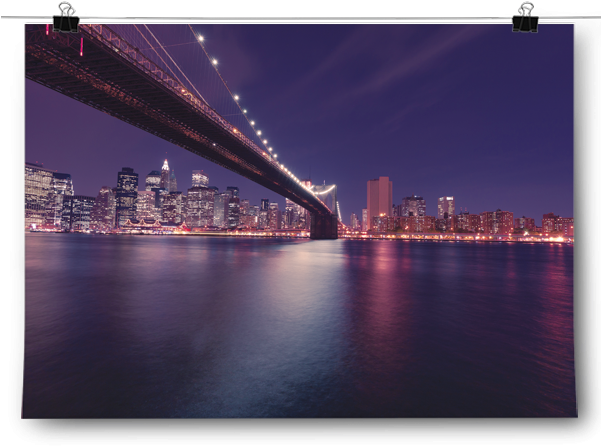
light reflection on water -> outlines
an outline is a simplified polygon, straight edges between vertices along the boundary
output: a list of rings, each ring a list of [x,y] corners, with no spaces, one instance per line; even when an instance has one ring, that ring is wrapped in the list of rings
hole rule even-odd
[[[386,241],[328,241],[132,236],[117,237],[68,234],[28,234],[26,238],[26,327],[24,417],[348,417],[447,416],[575,416],[572,326],[572,246],[560,245]]]

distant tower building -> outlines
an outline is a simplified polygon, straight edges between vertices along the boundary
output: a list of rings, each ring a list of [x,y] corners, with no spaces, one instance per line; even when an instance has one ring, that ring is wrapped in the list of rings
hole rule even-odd
[[[454,214],[455,206],[454,201],[454,197],[450,197],[440,197],[438,200],[438,219],[447,219],[451,218]]]
[[[63,199],[66,196],[70,196],[74,195],[72,180],[70,174],[56,173],[54,171],[51,186],[51,190],[48,196],[48,200],[46,208],[46,225],[53,226],[58,229],[61,224],[62,215]]]
[[[100,231],[109,231],[113,229],[115,221],[115,197],[111,188],[103,186],[100,190],[96,198],[91,212],[90,223],[90,229]]]
[[[200,227],[201,194],[201,187],[195,186],[187,190],[186,212],[186,216],[185,220],[188,227],[193,228]]]
[[[129,219],[135,219],[136,213],[136,205],[138,190],[138,175],[132,168],[124,167],[118,174],[116,197],[116,222],[118,227],[120,227]]]
[[[162,219],[165,223],[178,225],[182,223],[184,219],[183,212],[183,196],[181,192],[170,192],[169,194],[164,196],[164,199],[162,211],[163,218]]]
[[[240,225],[246,226],[250,226],[250,217],[249,213],[250,209],[250,204],[248,199],[245,199],[240,201]]]
[[[208,187],[209,183],[209,177],[201,170],[193,170],[192,173],[192,187]]]
[[[424,198],[420,196],[416,196],[415,194],[412,196],[403,198],[401,204],[401,215],[399,215],[403,217],[420,216],[426,216],[426,202]]]
[[[259,227],[265,229],[269,227],[269,199],[261,199],[261,204],[259,214]]]
[[[49,203],[49,196],[52,196],[54,192],[53,182],[54,172],[44,168],[41,164],[31,163],[25,162],[25,226],[29,227],[33,224],[40,227],[46,223],[47,213],[47,206],[53,207],[54,203]]]
[[[355,230],[358,229],[358,219],[356,214],[355,213],[351,213],[350,222],[351,229]]]
[[[161,177],[159,187],[164,189],[168,191],[169,193],[170,189],[170,171],[167,159],[165,159],[161,172]]]
[[[146,176],[145,185],[145,191],[151,191],[152,189],[161,187],[161,172],[154,170],[153,170]]]
[[[278,203],[269,203],[268,220],[269,220],[268,225],[269,229],[281,229],[281,221],[282,217],[281,212],[279,209]]]
[[[214,226],[214,213],[215,191],[214,189],[207,187],[201,187],[200,219],[200,226]]]
[[[481,220],[481,226],[484,233],[489,234],[509,234],[513,232],[514,226],[513,212],[503,211],[497,208],[497,211],[491,212],[484,212],[480,214]]]
[[[260,206],[255,205],[251,205],[249,209],[249,221],[248,225],[253,229],[255,229],[259,227]]]
[[[229,199],[228,209],[227,224],[227,228],[234,229],[240,225],[240,200],[237,196]]]
[[[239,188],[237,187],[232,187],[230,186],[226,188],[226,193],[229,193],[231,198],[239,198]]]
[[[176,192],[178,191],[177,182],[175,175],[174,169],[171,169],[170,173],[169,188],[169,192]]]
[[[156,216],[156,193],[152,191],[139,191],[138,193],[136,211],[136,220],[144,220],[147,222],[151,220],[155,220]]]
[[[226,193],[222,193],[220,194],[215,194],[214,199],[214,226],[221,228],[226,228],[228,221],[227,222],[228,215],[230,194]]]
[[[63,200],[63,206],[61,227],[63,230],[74,231],[86,231],[90,229],[91,215],[95,201],[95,197],[91,197],[78,195],[73,195],[69,196],[65,196]]]
[[[367,231],[368,223],[367,225],[368,219],[368,209],[364,208],[363,210],[362,208],[362,223],[361,227],[362,231]]]
[[[371,229],[371,225],[374,217],[379,216],[392,216],[392,183],[389,179],[389,177],[379,177],[379,179],[369,180],[367,183],[367,200],[368,220],[367,230]]]

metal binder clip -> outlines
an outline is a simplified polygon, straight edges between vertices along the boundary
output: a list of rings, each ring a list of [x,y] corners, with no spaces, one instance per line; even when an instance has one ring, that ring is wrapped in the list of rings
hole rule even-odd
[[[535,6],[530,2],[524,2],[517,11],[521,13],[521,16],[513,16],[512,20],[513,22],[513,32],[530,32],[537,33],[538,17],[532,17],[531,12]]]
[[[64,32],[77,33],[79,32],[78,28],[79,18],[71,16],[76,12],[70,3],[63,1],[58,6],[61,11],[61,16],[53,16],[53,32]]]

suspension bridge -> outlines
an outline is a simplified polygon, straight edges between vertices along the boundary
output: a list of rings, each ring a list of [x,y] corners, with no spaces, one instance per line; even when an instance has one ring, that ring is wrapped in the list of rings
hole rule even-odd
[[[209,56],[203,44],[203,37],[190,26],[185,30],[180,45],[193,44],[199,56],[195,60],[195,68],[204,71],[193,77],[187,74],[149,27],[142,25],[79,25],[80,33],[54,33],[49,25],[26,25],[26,77],[38,83],[106,113],[187,150],[253,181],[300,205],[311,214],[311,239],[337,239],[338,217],[338,202],[328,205],[320,198],[320,192],[308,186],[281,162],[238,102],[238,96],[232,93],[216,67],[217,61]],[[194,82],[189,77],[202,79]]]

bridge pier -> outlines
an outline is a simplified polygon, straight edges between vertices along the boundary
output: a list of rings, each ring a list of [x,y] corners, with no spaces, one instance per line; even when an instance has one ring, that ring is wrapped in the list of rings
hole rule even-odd
[[[323,215],[312,213],[311,216],[310,238],[315,240],[322,239],[338,239],[338,219],[336,215]]]

